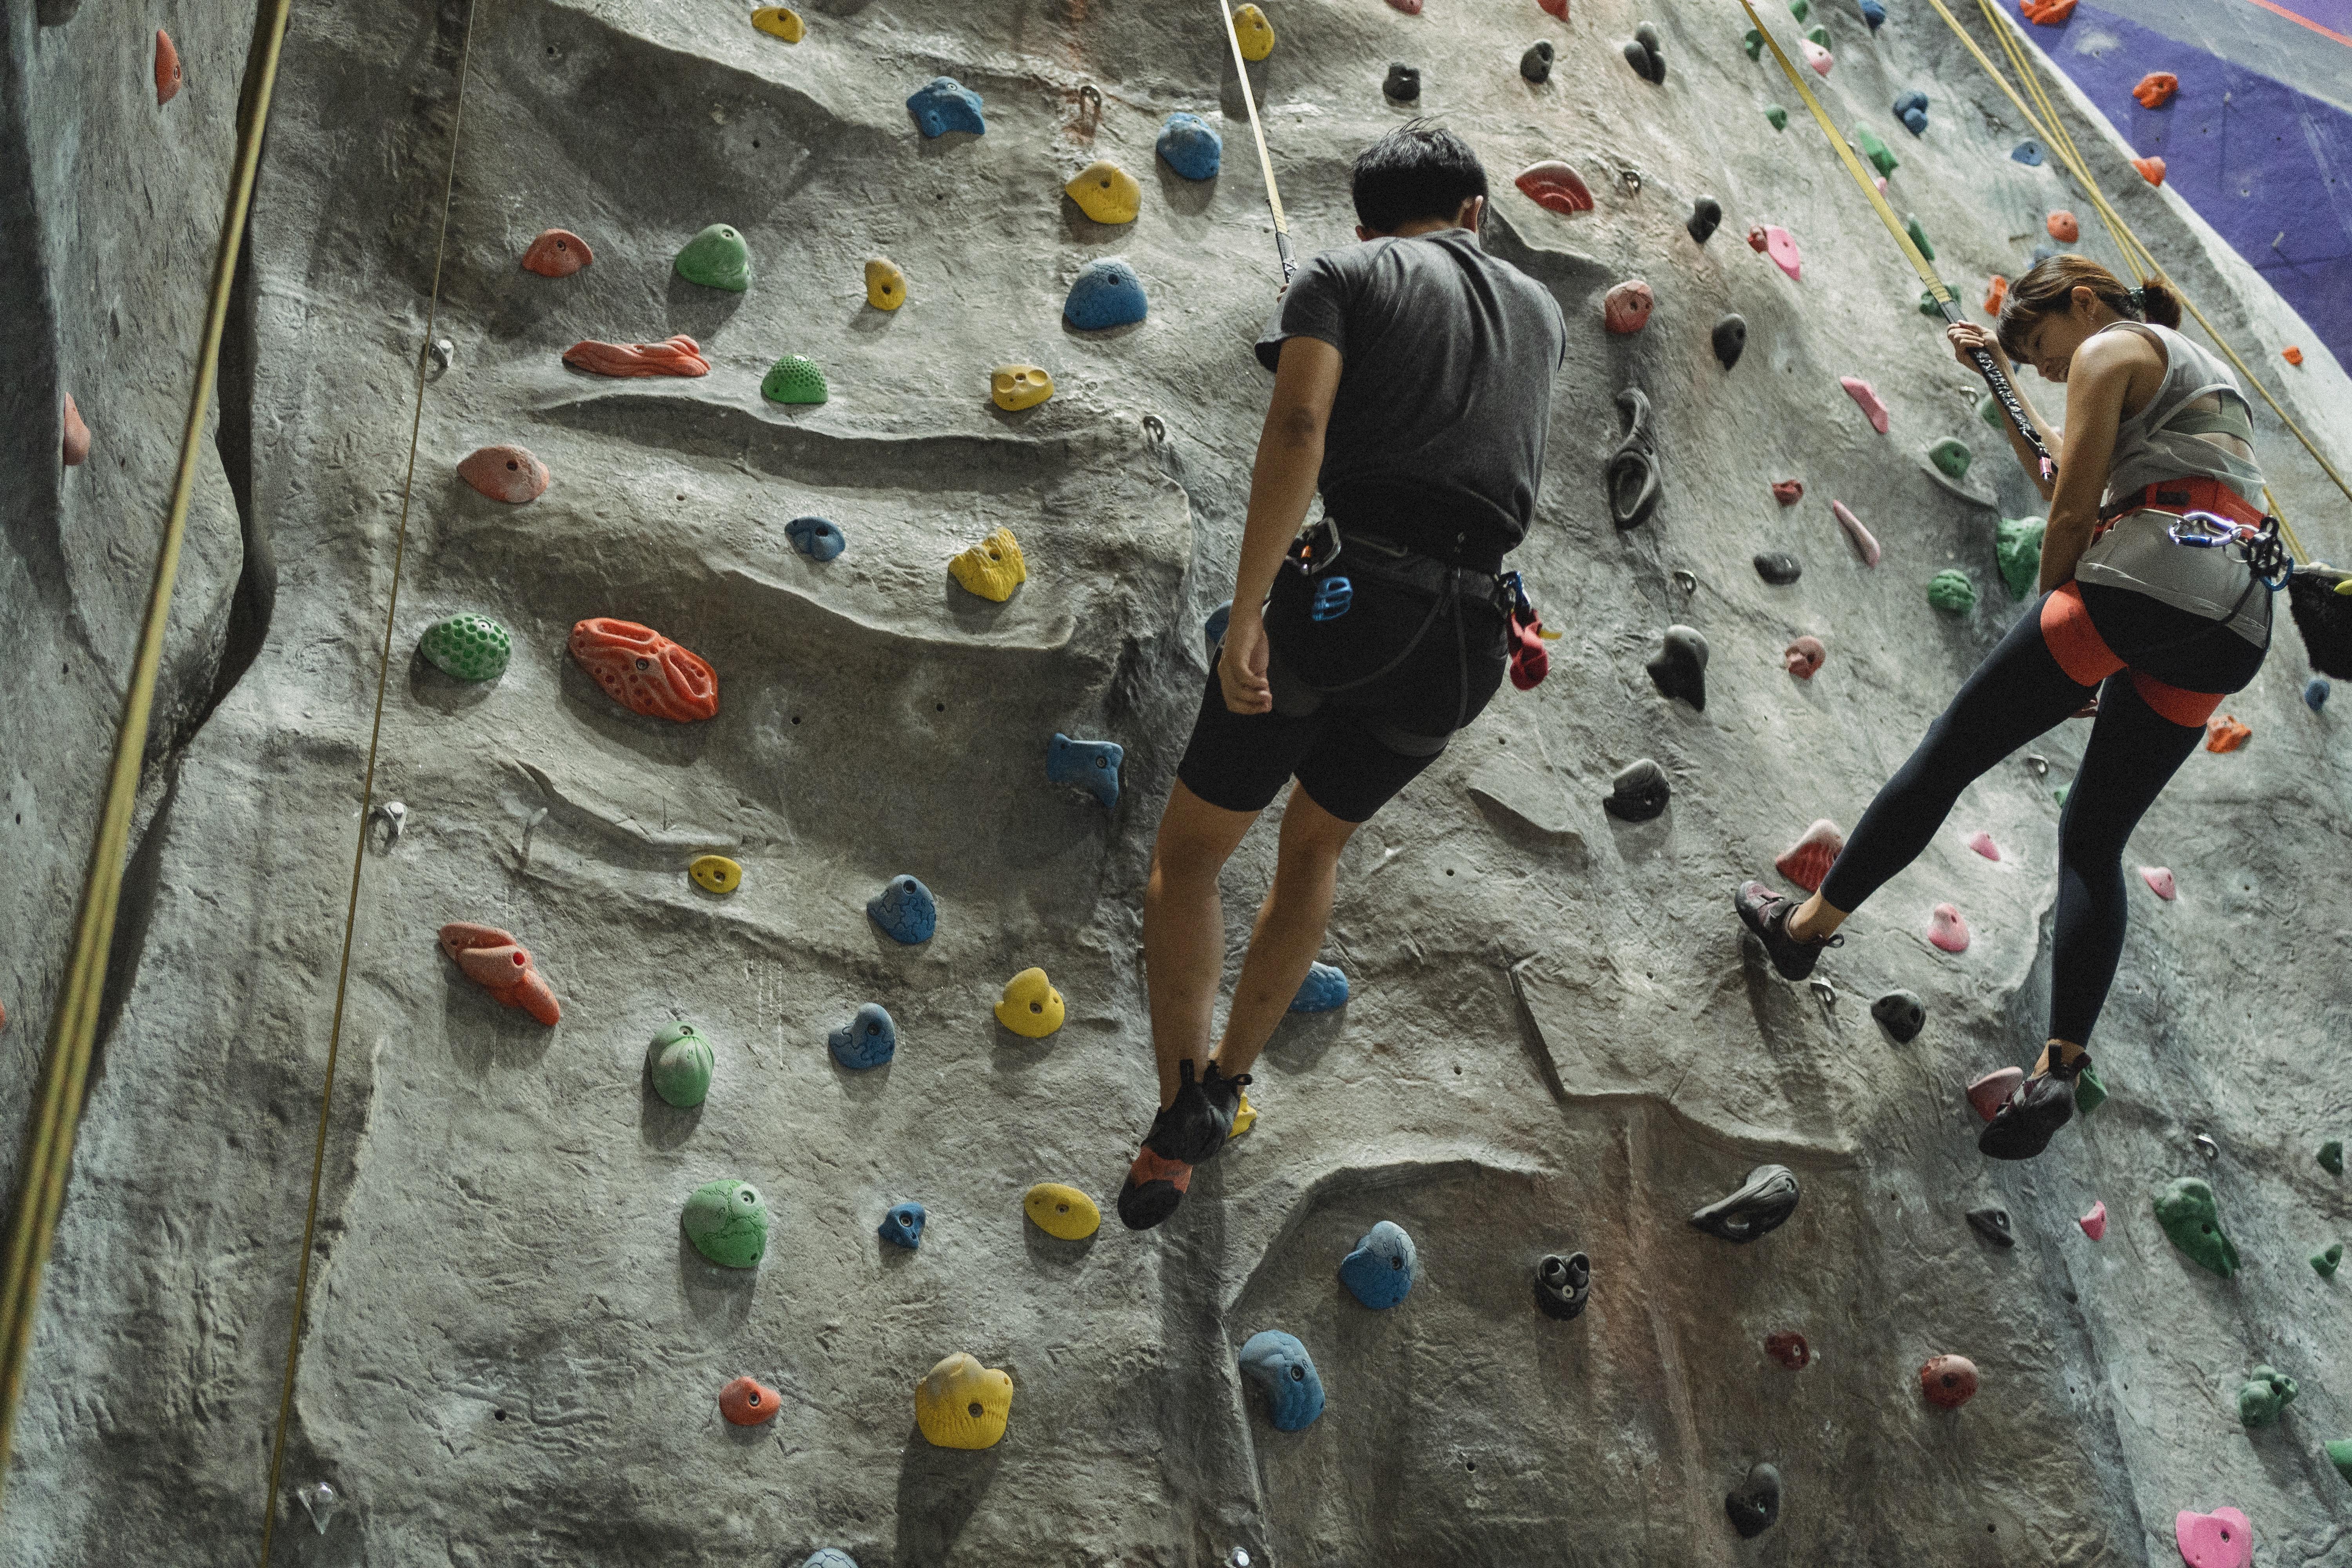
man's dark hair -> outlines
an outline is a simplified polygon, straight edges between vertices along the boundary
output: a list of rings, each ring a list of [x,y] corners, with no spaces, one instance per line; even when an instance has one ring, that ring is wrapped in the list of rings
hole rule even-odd
[[[1441,126],[1416,119],[1385,135],[1359,154],[1352,168],[1352,196],[1359,220],[1367,228],[1387,234],[1418,219],[1452,220],[1467,199],[1488,195],[1487,177],[1475,153],[1462,139]]]

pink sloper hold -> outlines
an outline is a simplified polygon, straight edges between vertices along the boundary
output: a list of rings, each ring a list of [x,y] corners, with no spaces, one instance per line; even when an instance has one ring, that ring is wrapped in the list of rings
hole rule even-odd
[[[1644,280],[1633,279],[1617,284],[1607,292],[1603,303],[1604,323],[1611,333],[1624,335],[1639,332],[1646,324],[1654,304],[1653,290]]]
[[[1934,906],[1927,939],[1939,950],[1955,954],[1966,952],[1970,944],[1971,935],[1969,928],[1955,906],[1945,903]]]
[[[2171,901],[2177,898],[2177,884],[2174,875],[2168,868],[2158,867],[2141,867],[2138,872],[2152,891],[2161,900]]]
[[[517,446],[499,445],[479,448],[457,465],[458,476],[484,496],[510,504],[525,504],[544,493],[550,484],[550,474],[545,465],[529,451]]]
[[[2107,1225],[2107,1209],[2103,1201],[2095,1201],[2090,1210],[2078,1218],[2077,1224],[2089,1239],[2095,1242],[2103,1239]]]
[[[1846,533],[1857,554],[1866,567],[1875,567],[1881,560],[1880,547],[1874,538],[1853,513],[1840,500],[1832,500],[1832,506],[1833,516]]]
[[[2176,1543],[2188,1568],[2252,1568],[2252,1526],[2246,1516],[2235,1508],[2222,1507],[2207,1515],[2183,1510],[2176,1517]]]
[[[1967,842],[1969,847],[1986,859],[1998,862],[2002,858],[2000,848],[1988,831],[1979,830],[1969,837]]]
[[[1819,75],[1825,78],[1830,74],[1833,62],[1833,58],[1830,51],[1810,39],[1800,38],[1799,42],[1803,58]]]
[[[1794,639],[1784,651],[1784,666],[1790,674],[1798,679],[1811,680],[1825,662],[1826,649],[1821,639],[1810,635],[1802,635]]]
[[[1990,1123],[2015,1088],[2024,1080],[2022,1068],[2009,1067],[1984,1075],[1967,1086],[1966,1094],[1971,1106],[1983,1120]]]
[[[1862,411],[1876,432],[1883,435],[1888,432],[1890,422],[1889,412],[1869,382],[1856,376],[1841,376],[1841,385]]]
[[[63,395],[61,455],[65,467],[79,466],[87,460],[92,444],[91,434],[79,414],[74,399],[69,393]]]
[[[1810,892],[1816,892],[1844,847],[1843,836],[1834,824],[1827,819],[1817,819],[1808,827],[1798,841],[1776,858],[1775,868],[1785,879]]]
[[[1765,225],[1762,229],[1765,243],[1761,249],[1793,280],[1801,280],[1801,256],[1797,243],[1788,230],[1778,225]]]

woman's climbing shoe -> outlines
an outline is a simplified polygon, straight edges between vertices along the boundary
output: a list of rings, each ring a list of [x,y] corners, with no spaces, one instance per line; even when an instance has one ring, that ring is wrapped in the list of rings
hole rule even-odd
[[[1244,1087],[1253,1079],[1246,1074],[1226,1079],[1213,1062],[1204,1079],[1196,1083],[1192,1061],[1180,1063],[1180,1087],[1174,1102],[1159,1111],[1116,1199],[1117,1213],[1129,1229],[1142,1230],[1157,1226],[1174,1213],[1188,1188],[1193,1168],[1213,1155],[1229,1136]]]
[[[1745,925],[1759,940],[1777,972],[1788,981],[1802,981],[1811,974],[1823,949],[1843,945],[1843,935],[1836,932],[1824,939],[1806,941],[1792,937],[1786,931],[1786,921],[1798,906],[1794,901],[1774,893],[1759,881],[1744,882],[1735,893],[1734,907]]]
[[[1616,395],[1616,403],[1626,422],[1625,432],[1608,458],[1604,473],[1612,520],[1618,531],[1628,531],[1646,523],[1656,507],[1661,489],[1649,401],[1640,389],[1629,386]]]
[[[2075,1081],[2090,1062],[2088,1051],[2080,1047],[2053,1041],[2044,1050],[2033,1071],[2011,1091],[1979,1134],[1979,1150],[1989,1158],[2022,1161],[2041,1154],[2057,1131],[2075,1114]]]

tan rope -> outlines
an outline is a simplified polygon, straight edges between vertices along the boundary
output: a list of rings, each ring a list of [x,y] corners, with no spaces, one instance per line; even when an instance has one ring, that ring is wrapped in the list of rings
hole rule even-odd
[[[1265,137],[1233,19],[1223,0],[1217,0],[1222,26],[1229,44],[1265,181],[1276,238],[1277,251],[1286,285],[1297,268],[1289,234]]]

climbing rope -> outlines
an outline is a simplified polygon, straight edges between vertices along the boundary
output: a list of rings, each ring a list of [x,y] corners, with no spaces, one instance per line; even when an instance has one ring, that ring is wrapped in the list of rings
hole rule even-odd
[[[1232,14],[1226,10],[1223,0],[1216,0],[1221,16],[1221,25],[1228,40],[1265,184],[1286,287],[1295,273],[1297,266],[1265,135],[1260,121]]]
[[[248,94],[240,108],[238,138],[179,458],[77,917],[74,938],[24,1145],[19,1195],[14,1209],[0,1289],[0,1486],[4,1484],[38,1310],[41,1284],[69,1174],[109,965],[130,831],[185,526],[233,285],[291,0],[268,0],[257,25],[257,56],[248,56]]]
[[[266,1568],[270,1561],[278,1492],[302,1336],[316,1226],[365,850],[371,828],[373,793],[390,668],[430,351],[434,339],[468,72],[475,5],[467,0],[425,326],[416,362],[411,429],[392,565],[389,598],[381,641],[370,735],[363,773],[358,829],[351,871],[324,1076],[315,1135],[297,1279],[265,1495],[259,1562]]]

